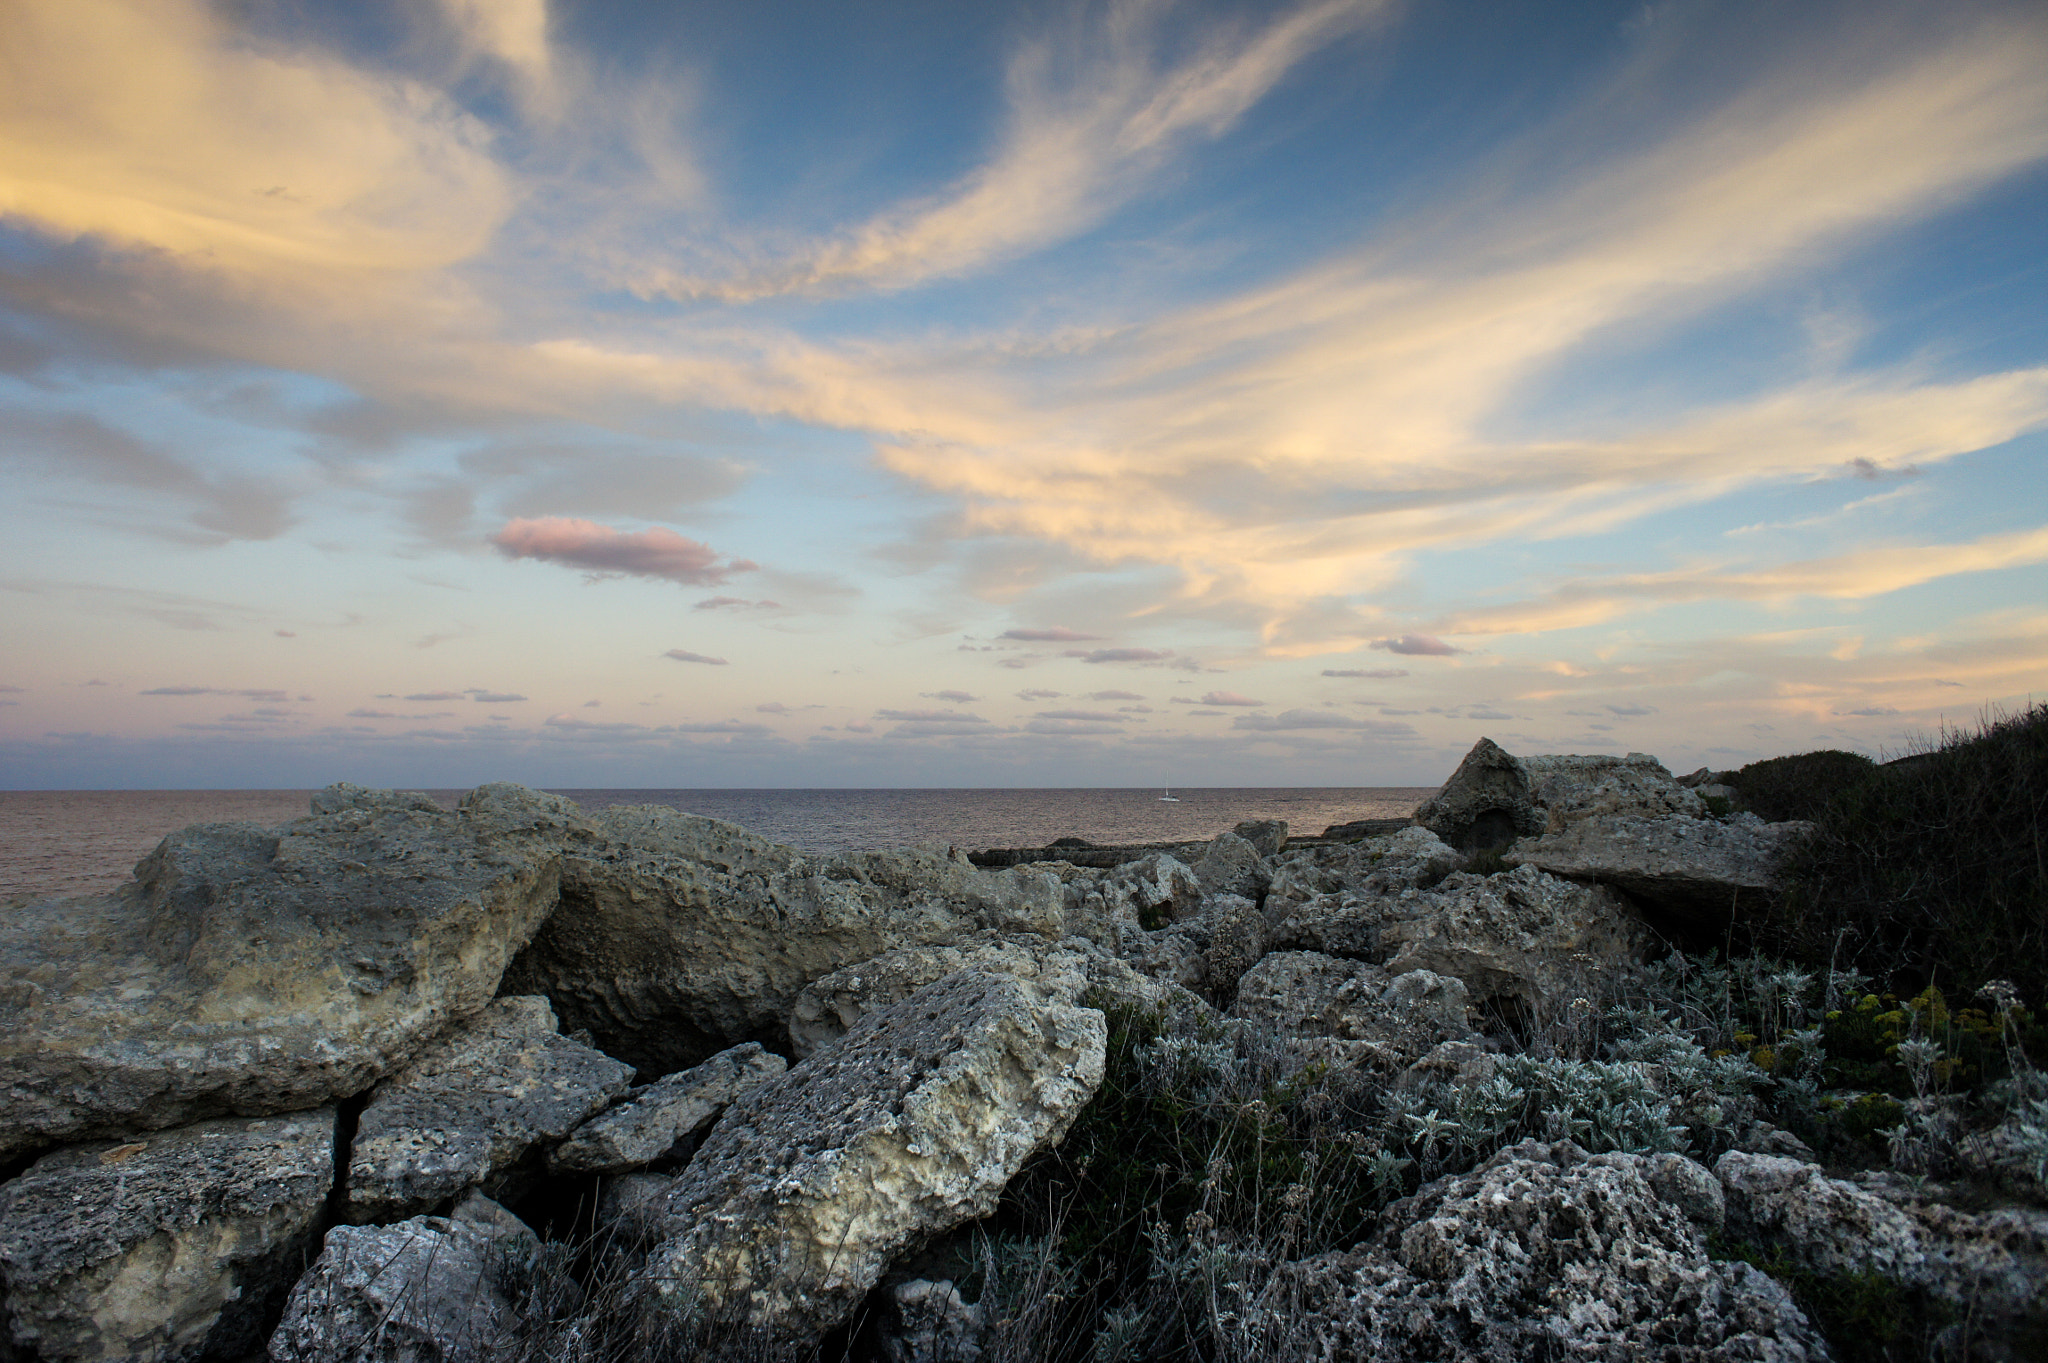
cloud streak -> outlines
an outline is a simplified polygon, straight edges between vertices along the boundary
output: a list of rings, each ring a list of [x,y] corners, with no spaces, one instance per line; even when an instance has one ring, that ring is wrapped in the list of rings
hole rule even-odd
[[[691,586],[715,586],[724,584],[733,573],[752,570],[758,565],[742,560],[720,563],[718,553],[709,546],[660,527],[637,532],[623,531],[578,518],[545,517],[511,520],[489,539],[508,558],[538,560],[578,568],[597,574],[620,574],[665,580]]]

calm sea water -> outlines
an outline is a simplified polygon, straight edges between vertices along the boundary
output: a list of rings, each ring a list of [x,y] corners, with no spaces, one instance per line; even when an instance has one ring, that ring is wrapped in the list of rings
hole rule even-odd
[[[1176,790],[1177,802],[1162,802],[1159,790],[568,790],[557,792],[591,809],[620,804],[657,804],[733,822],[764,836],[815,852],[946,842],[964,848],[1041,846],[1064,835],[1113,844],[1206,839],[1244,819],[1278,818],[1303,835],[1355,819],[1406,817],[1432,790],[1403,788],[1208,788]],[[309,791],[212,791],[0,792],[0,899],[98,891],[119,884],[166,833],[196,822],[243,820],[272,824],[304,815],[311,795]],[[462,791],[429,792],[451,808]]]

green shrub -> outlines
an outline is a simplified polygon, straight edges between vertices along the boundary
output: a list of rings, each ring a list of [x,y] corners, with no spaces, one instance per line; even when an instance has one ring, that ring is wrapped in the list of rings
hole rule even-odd
[[[2014,716],[1987,720],[1972,731],[1950,731],[1926,751],[1877,769],[1859,782],[1845,785],[1817,811],[1817,833],[1791,866],[1791,889],[1754,927],[1754,947],[1815,966],[1852,962],[1907,993],[1934,982],[1960,998],[1995,976],[2013,982],[2023,1000],[2038,1005],[2048,994],[2048,704]]]
[[[1797,755],[1774,758],[1749,764],[1735,773],[1732,783],[1745,807],[1770,822],[1817,819],[1837,795],[1863,782],[1877,769],[1867,756],[1839,750],[1821,750]]]

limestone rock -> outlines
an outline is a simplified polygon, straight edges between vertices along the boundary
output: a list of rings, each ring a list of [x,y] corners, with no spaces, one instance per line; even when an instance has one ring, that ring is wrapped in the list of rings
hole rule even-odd
[[[1271,875],[1258,849],[1250,842],[1234,833],[1223,833],[1212,840],[1194,867],[1197,879],[1207,895],[1228,894],[1256,900],[1265,893],[1270,883]]]
[[[1467,990],[1461,981],[1418,970],[1395,976],[1378,966],[1305,952],[1281,952],[1268,955],[1243,977],[1228,1016],[1264,1023],[1282,1035],[1370,1043],[1372,1057],[1385,1066],[1406,1065],[1433,1051],[1439,1044],[1477,1038],[1466,1017]]]
[[[320,1258],[295,1287],[268,1346],[271,1363],[489,1363],[508,1354],[522,1327],[516,1298],[541,1247],[536,1236],[501,1207],[474,1196],[448,1217],[417,1217],[389,1226],[338,1226],[328,1232]]]
[[[885,1363],[975,1363],[984,1353],[979,1343],[988,1313],[986,1301],[968,1305],[951,1280],[907,1279],[888,1288],[889,1313],[883,1328],[881,1351]]]
[[[627,1100],[586,1121],[548,1155],[550,1167],[559,1172],[620,1172],[643,1167],[659,1160],[748,1090],[785,1072],[789,1062],[752,1042],[717,1054],[696,1067],[666,1077],[631,1094]]]
[[[1025,979],[1066,1003],[1080,1003],[1092,990],[1134,1008],[1178,1013],[1204,1010],[1202,1001],[1177,985],[1151,978],[1077,938],[1052,945],[1032,936],[985,932],[948,944],[901,947],[814,981],[798,995],[790,1014],[788,1045],[799,1061],[838,1041],[866,1015],[894,1004],[927,985],[967,968]]]
[[[1278,855],[1286,846],[1290,827],[1285,820],[1267,819],[1242,821],[1235,825],[1232,831],[1236,836],[1250,843],[1261,857],[1270,858]]]
[[[1380,928],[1380,945],[1390,974],[1419,969],[1462,979],[1476,1004],[1510,997],[1535,1010],[1548,999],[1586,992],[1590,979],[1606,977],[1640,959],[1648,944],[1647,934],[1629,907],[1606,887],[1581,885],[1525,867],[1500,875],[1453,874],[1429,892],[1412,892],[1393,902]]]
[[[810,981],[898,946],[945,941],[985,928],[1063,936],[1064,893],[1058,877],[1034,866],[986,872],[934,850],[854,853],[817,860],[723,822],[656,807],[614,807],[592,815],[590,832],[565,855],[560,908],[507,974],[505,992],[545,994],[569,1029],[587,1029],[605,1050],[656,1076],[689,1066],[744,1040],[776,1043],[797,993]]]
[[[1234,996],[1239,978],[1265,953],[1264,924],[1256,907],[1249,899],[1227,894],[1208,897],[1197,914],[1163,928],[1126,938],[1122,956],[1139,973],[1191,992],[1215,1005],[1227,1005]]]
[[[422,798],[336,787],[316,798],[318,813],[271,830],[252,824],[203,824],[172,834],[136,867],[136,879],[113,894],[30,903],[0,919],[0,1160],[58,1141],[181,1125],[203,1117],[301,1111],[364,1089],[448,1025],[487,1004],[506,964],[546,917],[556,902],[560,841],[577,816],[569,802],[512,786],[479,788],[451,813]]]
[[[1576,1145],[1526,1143],[1502,1151],[1469,1174],[1439,1180],[1389,1207],[1374,1238],[1352,1251],[1327,1254],[1283,1268],[1294,1329],[1281,1357],[1300,1359],[1366,1358],[1398,1363],[1445,1359],[1575,1358],[1615,1363],[1692,1363],[1709,1358],[1771,1363],[1823,1363],[1828,1348],[1783,1287],[1745,1263],[1712,1261],[1697,1229],[1652,1189],[1642,1157],[1616,1153],[1588,1157]]]
[[[1428,829],[1413,827],[1346,846],[1303,848],[1284,856],[1276,863],[1265,908],[1268,921],[1276,924],[1300,905],[1328,894],[1370,899],[1395,895],[1409,889],[1427,889],[1461,865],[1464,857]]]
[[[1489,739],[1480,738],[1447,782],[1415,811],[1415,824],[1433,832],[1454,848],[1501,847],[1523,835],[1541,832],[1545,819],[1535,805],[1529,775],[1520,761]]]
[[[1001,1190],[1032,1153],[1059,1138],[1102,1081],[1106,1029],[1102,1013],[1045,1000],[1036,987],[1014,978],[970,969],[928,986],[893,1006],[865,1017],[843,1040],[747,1094],[731,1106],[665,1198],[666,1237],[636,1281],[643,1306],[657,1320],[701,1307],[744,1315],[749,1325],[789,1344],[809,1339],[844,1320],[900,1250],[992,1209]]]
[[[351,1222],[389,1221],[424,1212],[474,1187],[498,1193],[539,1145],[559,1140],[628,1089],[633,1068],[559,1034],[544,998],[500,997],[475,1019],[426,1050],[409,1065],[378,1086],[361,1115],[347,1172],[346,1215]]]
[[[1582,819],[1604,815],[1659,819],[1673,814],[1704,816],[1707,806],[1696,793],[1680,785],[1656,759],[1645,754],[1513,756],[1488,739],[1481,739],[1442,788],[1416,810],[1415,820],[1458,849],[1501,848],[1520,837],[1561,830]]]
[[[281,1301],[303,1262],[333,1181],[335,1111],[329,1108],[282,1117],[214,1120],[121,1142],[70,1146],[47,1154],[0,1190],[0,1275],[15,1345],[46,1363],[75,1360],[133,1360],[162,1363],[212,1356],[235,1358],[260,1345],[265,1315]]]
[[[1529,865],[1557,875],[1611,884],[1663,912],[1704,926],[1725,926],[1731,913],[1746,909],[1781,889],[1784,859],[1814,828],[1807,822],[1768,824],[1746,813],[1725,822],[1679,816],[1647,818],[1602,814],[1589,816],[1516,846],[1503,857],[1510,865]]]
[[[1974,1215],[1941,1204],[1905,1183],[1895,1184],[1878,1174],[1868,1186],[1830,1177],[1818,1165],[1795,1159],[1733,1151],[1723,1154],[1714,1167],[1726,1193],[1727,1231],[1732,1239],[1782,1248],[1795,1262],[1820,1272],[1873,1271],[1928,1292],[1981,1323],[1985,1333],[1995,1338],[2017,1320],[2038,1329],[2048,1324],[2048,1211],[2014,1207]]]

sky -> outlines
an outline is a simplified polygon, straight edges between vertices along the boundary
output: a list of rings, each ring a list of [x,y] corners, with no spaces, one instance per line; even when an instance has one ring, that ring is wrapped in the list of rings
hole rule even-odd
[[[1408,0],[633,3],[597,0],[0,0],[0,788],[296,788],[341,780],[443,789],[503,778],[552,788],[1436,785],[1481,735],[1515,752],[1651,752],[1677,772],[1832,746],[1883,755],[2048,693],[2048,9],[2036,3]]]

